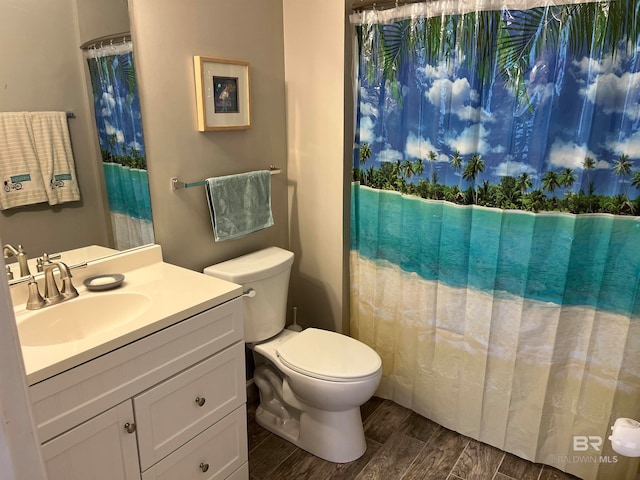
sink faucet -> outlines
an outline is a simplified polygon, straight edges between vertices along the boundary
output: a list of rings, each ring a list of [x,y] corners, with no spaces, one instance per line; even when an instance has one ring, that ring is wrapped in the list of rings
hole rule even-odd
[[[79,295],[71,280],[72,275],[68,266],[62,262],[52,262],[46,257],[47,258],[43,266],[45,283],[44,290],[44,300],[50,305],[56,304],[68,299],[77,297]],[[54,274],[54,269],[58,269],[62,283],[61,289],[58,286]]]
[[[13,255],[17,260],[19,265],[20,271],[20,276],[22,277],[30,275],[28,264],[28,260],[27,255],[22,245],[18,245],[17,249],[10,244],[6,244],[3,248],[3,254],[4,258],[8,258]]]
[[[33,276],[29,277],[29,297],[26,304],[27,310],[34,310],[57,304],[69,299],[77,297],[79,294],[73,284],[71,279],[72,275],[69,267],[64,262],[51,262],[46,254],[42,257],[45,259],[43,266],[44,276],[44,294],[41,296],[37,284]],[[54,274],[57,268],[63,286],[59,287]]]
[[[60,303],[65,300],[58,287],[54,274],[54,270],[57,269],[60,271],[62,277],[62,271],[57,263],[49,262],[44,265],[44,277],[45,281],[44,288],[44,295],[45,302],[49,305]]]

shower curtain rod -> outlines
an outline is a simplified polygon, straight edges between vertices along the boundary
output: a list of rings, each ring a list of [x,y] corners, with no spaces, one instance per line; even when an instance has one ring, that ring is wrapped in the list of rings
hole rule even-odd
[[[83,50],[88,50],[92,48],[99,48],[109,44],[118,43],[123,43],[131,40],[131,36],[130,32],[124,32],[104,36],[85,42],[79,47]]]

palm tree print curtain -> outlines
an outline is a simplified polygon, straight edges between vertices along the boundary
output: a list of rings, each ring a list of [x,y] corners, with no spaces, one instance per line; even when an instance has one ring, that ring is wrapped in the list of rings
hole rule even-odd
[[[154,242],[151,206],[140,109],[133,59],[133,51],[131,42],[95,49],[91,49],[85,52],[87,59],[93,91],[93,97],[96,123],[102,159],[115,248],[125,249]]]
[[[351,334],[375,348],[383,357],[383,377],[378,394],[391,399],[454,430],[527,459],[553,466],[586,479],[634,479],[638,461],[614,453],[607,438],[616,417],[640,418],[640,118],[640,8],[638,0],[562,4],[538,2],[446,2],[436,1],[352,15],[356,36],[356,122],[351,211]],[[575,437],[603,438],[601,447],[575,448]]]

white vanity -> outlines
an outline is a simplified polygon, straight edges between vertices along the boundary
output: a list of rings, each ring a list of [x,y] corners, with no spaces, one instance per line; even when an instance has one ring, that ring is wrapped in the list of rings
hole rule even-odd
[[[130,480],[248,479],[244,350],[240,286],[162,262],[160,246],[152,246],[90,262],[88,267],[72,271],[80,296],[71,300],[92,311],[85,318],[66,307],[59,319],[52,313],[64,303],[36,311],[24,311],[24,289],[12,286],[14,302],[34,413],[48,475],[51,480]],[[123,273],[126,279],[120,288],[109,291],[89,292],[81,285],[84,278],[105,273]],[[49,322],[50,335],[35,334],[36,329],[24,329],[39,314]],[[78,333],[84,323],[91,325],[93,320],[95,328]],[[120,308],[119,321],[106,322]]]

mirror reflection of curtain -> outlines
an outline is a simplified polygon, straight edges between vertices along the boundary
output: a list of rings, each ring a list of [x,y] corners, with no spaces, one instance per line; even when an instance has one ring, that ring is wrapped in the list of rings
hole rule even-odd
[[[616,455],[607,439],[616,417],[640,418],[640,1],[627,0],[561,5],[537,0],[453,2],[436,0],[384,11],[371,11],[351,16],[357,33],[356,133],[353,166],[351,226],[351,334],[376,349],[383,359],[383,376],[378,394],[404,405],[446,427],[535,462],[549,464],[585,479],[635,479],[638,460]]]
[[[151,208],[142,124],[134,65],[132,42],[123,42],[85,51],[91,79],[96,123],[102,159],[115,248],[125,249],[154,242]]]

